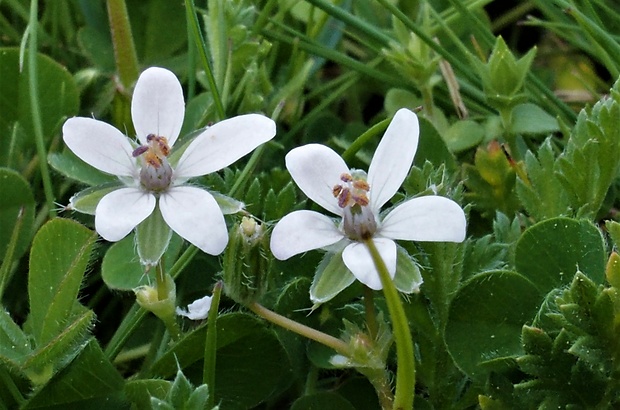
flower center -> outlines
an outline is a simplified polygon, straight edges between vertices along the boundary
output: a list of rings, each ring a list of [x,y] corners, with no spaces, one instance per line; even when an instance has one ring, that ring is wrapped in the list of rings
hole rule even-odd
[[[150,133],[147,137],[147,145],[141,146],[135,149],[132,155],[136,157],[143,155],[143,166],[140,172],[140,183],[146,189],[153,192],[160,192],[166,190],[169,186],[172,179],[173,171],[167,159],[170,152],[170,148],[166,138],[162,136],[158,136]]]
[[[353,170],[349,173],[344,173],[339,177],[343,184],[334,185],[332,191],[333,195],[338,201],[338,206],[344,210],[343,223],[343,228],[345,233],[351,240],[360,241],[371,238],[376,231],[377,227],[375,216],[368,206],[369,202],[368,194],[371,188],[366,179],[367,176],[365,172],[360,170]]]

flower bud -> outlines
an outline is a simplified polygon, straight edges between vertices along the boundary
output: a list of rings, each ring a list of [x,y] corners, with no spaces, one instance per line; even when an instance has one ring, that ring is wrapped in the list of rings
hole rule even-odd
[[[141,286],[134,289],[137,303],[142,307],[156,315],[159,318],[166,323],[171,320],[175,320],[176,296],[176,287],[174,281],[170,275],[165,274],[163,284],[160,285],[164,287],[163,292],[160,292],[156,287],[150,286]],[[166,295],[164,299],[160,299],[160,294]]]
[[[238,303],[249,304],[260,298],[267,288],[267,274],[269,269],[268,242],[263,226],[251,218],[243,217],[241,222],[233,227],[231,232],[228,246],[224,255],[223,270],[224,290],[227,295]]]

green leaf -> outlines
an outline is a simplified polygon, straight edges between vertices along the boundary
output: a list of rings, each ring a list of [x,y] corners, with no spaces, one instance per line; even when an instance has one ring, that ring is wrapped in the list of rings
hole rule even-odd
[[[571,282],[576,271],[581,271],[598,284],[603,284],[606,260],[604,240],[598,228],[586,220],[577,220],[561,217],[541,221],[527,229],[518,241],[516,249],[516,270],[531,281],[538,289],[541,294],[546,294],[554,288],[562,286]]]
[[[28,409],[42,408],[51,409],[91,409],[128,408],[122,394],[124,382],[123,378],[105,356],[95,340],[91,339],[77,357],[64,369],[53,377],[51,381],[36,392],[23,408]]]
[[[518,196],[526,210],[535,220],[540,221],[545,219],[569,214],[570,210],[570,205],[568,200],[568,196],[560,180],[555,172],[555,168],[556,160],[551,143],[551,139],[546,139],[540,147],[538,151],[537,158],[529,150],[526,154],[525,159],[525,170],[528,181],[524,181],[522,178],[517,179],[516,191]]]
[[[328,410],[354,410],[355,408],[350,402],[338,394],[331,392],[319,392],[308,395],[302,396],[293,403],[290,409],[293,410],[311,410],[315,409]]]
[[[456,122],[449,127],[443,135],[443,138],[449,150],[454,153],[458,153],[475,147],[482,141],[485,135],[485,130],[483,126],[472,120],[462,120]]]
[[[216,385],[214,386],[215,402],[221,404],[222,408],[252,408],[268,398],[284,381],[290,378],[291,370],[287,354],[273,331],[266,328],[264,322],[252,316],[241,313],[231,313],[217,316],[217,332]],[[176,373],[178,362],[183,369],[197,361],[200,365],[203,358],[206,327],[202,327],[188,334],[168,351],[153,365],[152,370],[157,375],[168,377]]]
[[[30,314],[28,320],[29,327],[38,346],[42,346],[63,332],[68,320],[75,314],[74,306],[78,298],[78,293],[97,235],[88,229],[77,223],[66,219],[54,219],[44,225],[35,236],[30,256],[30,271],[28,285],[30,308]]]
[[[537,105],[530,103],[523,104],[520,104],[513,108],[510,127],[510,134],[547,134],[559,131],[560,130],[558,120],[550,115]]]
[[[589,110],[582,110],[578,117],[577,122],[564,151],[558,159],[557,170],[558,176],[568,194],[571,205],[578,215],[586,218],[594,219],[599,211],[610,187],[617,176],[620,162],[620,129],[617,125],[620,117],[620,81],[617,81],[610,93],[612,98],[607,98],[598,102]]]
[[[125,384],[125,394],[137,410],[152,410],[151,403],[151,398],[155,398],[164,401],[171,387],[172,383],[166,380],[156,379],[137,380],[128,380]]]
[[[414,165],[421,168],[427,160],[437,167],[443,165],[449,170],[454,170],[456,167],[456,161],[439,133],[432,123],[423,117],[419,117],[420,131],[420,136],[418,148],[414,160]]]
[[[15,370],[19,369],[26,358],[31,352],[30,342],[27,337],[6,311],[0,307],[0,363],[7,365]]]
[[[62,332],[45,344],[40,344],[24,363],[24,367],[27,371],[28,377],[36,384],[41,384],[47,381],[55,372],[63,367],[67,361],[73,359],[84,347],[83,343],[95,318],[94,312],[82,307],[83,312],[75,317],[63,323],[63,327]]]
[[[474,276],[459,289],[450,307],[448,323],[446,329],[446,341],[449,351],[457,366],[473,380],[483,381],[487,373],[481,364],[489,361],[523,354],[520,337],[523,325],[531,321],[536,313],[541,298],[540,294],[532,282],[517,273],[508,271],[491,271]]]
[[[0,168],[0,227],[0,261],[3,260],[15,226],[21,211],[22,224],[13,257],[14,260],[19,259],[27,249],[31,239],[35,207],[34,197],[29,183],[18,173],[12,170],[5,168]]]
[[[95,186],[113,183],[118,183],[119,179],[115,176],[104,173],[89,165],[80,159],[68,149],[67,149],[61,153],[51,153],[48,157],[48,162],[56,171],[69,178],[90,186]]]
[[[9,146],[5,138],[10,135],[9,130],[13,123],[19,122],[24,130],[24,134],[28,140],[28,146],[34,147],[34,132],[32,116],[28,71],[26,67],[20,68],[20,48],[0,48],[0,87],[3,95],[0,99],[0,142],[4,147]],[[59,128],[64,118],[77,114],[79,103],[79,97],[77,87],[71,74],[62,66],[45,55],[39,54],[37,58],[38,74],[38,92],[43,132],[44,137],[50,139]]]
[[[333,298],[346,288],[352,284],[355,280],[354,276],[345,265],[342,256],[342,251],[335,253],[326,253],[317,268],[310,290],[310,299],[317,304],[325,303]]]
[[[139,258],[136,253],[134,234],[130,234],[125,238],[120,241],[113,244],[108,250],[103,258],[101,270],[102,274],[102,278],[107,286],[111,289],[128,291],[136,288],[140,286],[148,285],[154,282],[154,278],[148,275],[155,273],[145,273],[144,267],[140,262]],[[183,243],[182,239],[177,235],[173,235],[169,246],[165,254],[165,258],[166,272],[170,269],[174,263]]]

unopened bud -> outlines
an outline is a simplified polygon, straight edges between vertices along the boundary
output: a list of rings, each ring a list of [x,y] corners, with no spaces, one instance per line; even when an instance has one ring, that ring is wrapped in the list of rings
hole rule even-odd
[[[233,227],[224,257],[223,270],[224,290],[227,296],[242,304],[249,304],[260,298],[267,288],[267,276],[269,268],[268,243],[263,226],[251,218],[243,217],[241,222]]]

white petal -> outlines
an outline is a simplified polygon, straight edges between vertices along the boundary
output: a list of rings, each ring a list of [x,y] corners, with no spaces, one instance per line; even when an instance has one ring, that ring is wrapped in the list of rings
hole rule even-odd
[[[182,309],[177,307],[176,312],[179,315],[187,317],[193,320],[200,320],[205,319],[208,315],[211,306],[212,300],[212,296],[206,296],[202,298],[195,301],[188,305],[187,310]]]
[[[400,109],[394,116],[375,152],[368,171],[368,182],[370,186],[370,205],[376,214],[386,202],[395,194],[402,184],[409,172],[417,149],[419,133],[419,123],[416,114],[407,109]]]
[[[208,128],[191,142],[181,157],[175,171],[179,178],[189,178],[208,174],[226,167],[252,151],[260,145],[270,140],[275,136],[276,130],[275,122],[269,118],[258,114],[248,114],[235,117],[219,122]]]
[[[370,288],[376,290],[382,289],[380,277],[370,253],[365,244],[356,242],[346,247],[342,256],[345,264],[358,280]],[[394,278],[396,270],[397,252],[396,244],[392,240],[385,238],[374,238],[372,239],[384,262],[392,279]]]
[[[280,260],[285,260],[293,256],[310,250],[317,249],[334,244],[344,238],[343,234],[339,231],[333,220],[326,216],[313,211],[303,210],[293,212],[285,216],[277,223],[272,232],[270,245],[273,255]]]
[[[136,161],[132,156],[133,148],[127,137],[114,127],[104,122],[89,118],[81,117],[74,117],[67,120],[63,126],[63,140],[70,150],[85,162],[102,171],[111,174],[121,176],[137,176],[138,169]]]
[[[432,241],[461,242],[465,239],[466,227],[466,220],[464,212],[457,203],[447,198],[439,196],[425,196],[406,201],[392,210],[385,218],[381,224],[379,232],[381,236],[399,240]]]
[[[293,179],[306,196],[327,210],[337,215],[343,215],[342,209],[338,206],[338,202],[333,193],[333,189],[335,185],[342,184],[340,177],[343,173],[349,173],[350,171],[343,159],[333,150],[323,145],[317,144],[309,144],[304,146],[293,149],[287,154],[285,159],[287,168]]]
[[[166,137],[171,147],[178,137],[183,123],[185,106],[183,92],[181,85],[175,74],[165,68],[151,67],[143,72],[138,79],[132,97],[131,110],[133,123],[138,137],[142,144],[146,144],[146,137],[150,134]]]
[[[228,234],[223,214],[213,196],[203,189],[187,186],[180,186],[171,188],[160,197],[160,210],[165,221],[176,233],[209,255],[219,255],[226,247],[228,240]]]
[[[105,239],[112,242],[122,239],[151,214],[155,208],[156,202],[154,195],[147,193],[136,188],[121,188],[110,193],[103,197],[98,204],[95,211],[95,224],[97,232]]]

